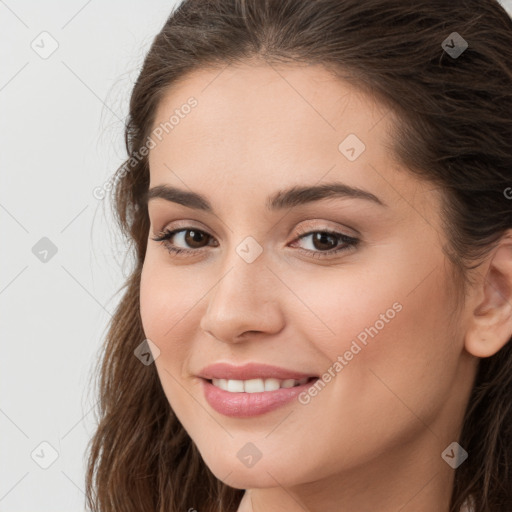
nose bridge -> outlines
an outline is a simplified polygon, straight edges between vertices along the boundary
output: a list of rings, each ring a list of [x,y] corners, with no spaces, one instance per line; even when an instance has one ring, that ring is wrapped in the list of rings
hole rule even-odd
[[[265,285],[268,281],[269,272],[266,266],[268,262],[268,254],[263,247],[253,236],[237,237],[233,236],[233,243],[229,244],[229,248],[223,256],[221,278],[212,293],[212,298],[222,295],[228,301],[230,297],[236,301],[240,301],[241,305],[264,301],[267,296]]]
[[[275,285],[270,286],[269,279],[272,275],[265,266],[267,262],[264,254],[255,244],[255,240],[244,239],[239,245],[232,249],[230,255],[226,256],[222,269],[221,276],[207,297],[207,307],[201,320],[201,328],[220,340],[229,342],[235,340],[240,335],[247,331],[275,331],[280,329],[282,319],[276,294],[277,289]]]

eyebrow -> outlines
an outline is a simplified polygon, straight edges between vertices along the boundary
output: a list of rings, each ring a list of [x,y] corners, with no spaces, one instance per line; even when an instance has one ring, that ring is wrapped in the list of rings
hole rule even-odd
[[[314,186],[297,186],[284,190],[279,191],[268,197],[265,204],[268,211],[275,211],[290,208],[327,198],[352,198],[368,200],[386,208],[388,206],[376,196],[368,191],[341,183],[335,182]],[[145,202],[148,203],[150,199],[160,198],[170,202],[177,203],[187,207],[213,213],[213,209],[211,204],[207,198],[195,192],[187,191],[167,185],[159,185],[148,190],[145,195]]]

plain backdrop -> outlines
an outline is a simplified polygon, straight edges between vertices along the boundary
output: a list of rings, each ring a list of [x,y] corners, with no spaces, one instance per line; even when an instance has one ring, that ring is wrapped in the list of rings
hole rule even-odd
[[[125,157],[123,130],[131,88],[150,44],[177,2],[172,0],[128,1],[30,1],[0,0],[0,115],[1,123],[0,170],[0,202],[1,242],[0,295],[2,346],[0,361],[0,512],[84,511],[85,448],[95,428],[94,408],[96,401],[90,379],[109,320],[120,298],[119,290],[132,262],[112,220],[107,200],[97,199],[92,192],[106,182]],[[503,4],[512,15],[512,0],[503,0]]]

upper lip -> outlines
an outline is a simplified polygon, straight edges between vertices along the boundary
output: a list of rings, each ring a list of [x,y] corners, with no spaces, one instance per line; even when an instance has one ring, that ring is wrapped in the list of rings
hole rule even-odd
[[[299,380],[308,377],[316,377],[312,374],[308,374],[280,367],[264,364],[254,363],[250,363],[240,366],[236,366],[229,363],[224,363],[220,362],[209,365],[202,369],[198,376],[208,380],[215,379],[242,380],[273,378],[280,380],[292,379]]]

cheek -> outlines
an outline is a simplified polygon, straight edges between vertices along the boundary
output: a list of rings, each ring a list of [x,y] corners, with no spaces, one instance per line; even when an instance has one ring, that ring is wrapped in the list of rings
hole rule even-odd
[[[191,320],[194,315],[194,307],[198,305],[198,300],[204,293],[195,292],[193,282],[186,272],[174,271],[169,267],[153,260],[152,256],[148,254],[141,274],[140,293],[140,313],[145,336],[158,346],[160,355],[155,362],[163,382],[169,380],[163,371],[164,367],[168,372],[177,377],[181,377],[183,365],[191,348],[191,342],[195,335],[193,329],[197,322]]]
[[[454,303],[450,293],[450,285],[441,265],[424,280],[429,269],[424,266],[422,271],[409,262],[394,262],[401,268],[400,273],[383,267],[364,272],[344,270],[342,277],[324,274],[307,280],[307,285],[296,276],[290,286],[308,307],[294,312],[293,325],[314,345],[318,355],[317,361],[324,361],[324,371],[335,375],[326,386],[334,388],[340,403],[352,403],[349,395],[357,396],[359,405],[366,404],[369,410],[381,410],[383,404],[389,404],[392,409],[404,406],[400,399],[418,404],[418,411],[430,416],[436,406],[444,401],[440,397],[450,389],[461,348],[461,341],[450,325]]]
[[[461,347],[448,329],[452,304],[448,291],[447,280],[436,271],[418,287],[418,272],[404,269],[399,279],[390,273],[380,272],[376,275],[348,275],[341,280],[327,279],[310,280],[308,286],[300,288],[298,278],[294,289],[315,314],[296,314],[293,319],[294,327],[315,344],[319,360],[326,361],[323,370],[326,384],[304,399],[300,415],[316,425],[318,443],[312,442],[311,453],[301,455],[313,459],[321,455],[331,462],[322,469],[327,472],[337,470],[340,464],[349,464],[381,455],[392,446],[399,446],[425,430],[425,424],[432,424],[440,414],[452,386]],[[343,462],[330,456],[334,452],[343,453]],[[331,425],[336,425],[336,432],[332,431]]]
[[[141,275],[140,288],[140,312],[145,333],[149,338],[153,337],[161,342],[174,339],[174,335],[190,325],[189,319],[194,313],[194,306],[198,306],[198,302],[205,292],[203,287],[194,278],[189,269],[172,268],[157,254],[148,250]],[[194,287],[197,282],[197,291]]]
[[[434,249],[430,251],[418,249],[424,246],[418,242],[396,244],[400,250],[395,249],[392,244],[382,250],[383,255],[379,260],[336,269],[319,269],[317,275],[308,276],[307,281],[303,277],[288,275],[288,281],[307,309],[302,306],[301,315],[296,311],[291,322],[310,335],[308,339],[332,362],[345,353],[350,361],[350,366],[361,365],[367,368],[372,365],[380,365],[397,370],[398,375],[407,375],[407,368],[413,368],[417,376],[423,375],[425,368],[435,366],[439,369],[450,369],[457,356],[457,345],[451,323],[455,305],[450,280],[445,269],[444,257],[440,251]]]
[[[172,269],[159,261],[153,261],[152,255],[148,254],[141,274],[140,297],[140,314],[145,335],[157,346],[160,352],[154,363],[164,392],[171,407],[181,420],[188,417],[194,417],[194,401],[190,399],[190,394],[184,390],[182,383],[188,376],[188,361],[193,351],[193,345],[196,334],[197,321],[194,317],[194,306],[198,306],[198,299],[204,295],[204,291],[194,290],[194,281],[187,273]]]

